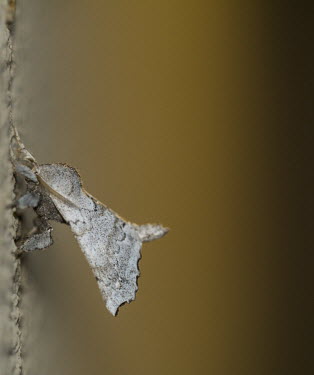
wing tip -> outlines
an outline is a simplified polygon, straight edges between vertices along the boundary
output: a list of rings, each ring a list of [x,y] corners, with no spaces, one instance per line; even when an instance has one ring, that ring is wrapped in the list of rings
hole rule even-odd
[[[146,242],[161,238],[166,235],[169,231],[171,229],[161,226],[163,225],[157,224],[145,224],[143,225],[137,226],[137,230],[139,235],[142,242]]]

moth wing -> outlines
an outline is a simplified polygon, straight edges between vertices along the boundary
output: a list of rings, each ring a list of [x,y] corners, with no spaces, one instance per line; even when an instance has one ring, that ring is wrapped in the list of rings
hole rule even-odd
[[[80,178],[75,169],[63,164],[48,164],[40,166],[39,176],[49,188],[48,192],[53,202],[64,219],[70,226],[92,269],[107,307],[112,314],[116,316],[119,306],[125,303],[134,300],[137,289],[137,279],[139,275],[138,262],[141,256],[142,239],[140,236],[139,227],[125,221],[83,190]]]

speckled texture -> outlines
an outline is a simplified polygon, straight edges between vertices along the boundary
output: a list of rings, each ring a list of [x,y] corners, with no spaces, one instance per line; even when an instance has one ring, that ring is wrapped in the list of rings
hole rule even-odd
[[[47,164],[39,166],[38,171],[39,180],[45,186],[54,204],[64,219],[71,227],[93,271],[99,287],[108,309],[113,315],[117,314],[119,306],[125,303],[134,300],[137,289],[137,279],[139,275],[138,262],[141,256],[142,242],[160,238],[168,231],[160,225],[152,225],[138,226],[125,221],[82,189],[80,177],[75,169],[64,164]]]
[[[141,248],[143,242],[154,240],[164,236],[168,230],[160,225],[154,224],[137,225],[126,221],[86,192],[83,188],[80,176],[74,168],[64,164],[49,164],[39,165],[22,143],[15,128],[15,138],[16,144],[13,152],[16,175],[26,187],[26,193],[17,202],[24,207],[33,207],[37,215],[34,225],[30,232],[23,235],[23,230],[19,243],[20,250],[27,252],[44,249],[53,243],[51,227],[48,220],[53,220],[68,224],[72,230],[93,271],[107,308],[115,316],[120,306],[125,303],[134,300],[137,289],[137,279],[139,275],[138,263],[141,257]]]
[[[22,373],[21,321],[20,300],[20,296],[21,290],[20,286],[21,266],[20,260],[16,254],[16,247],[14,241],[16,230],[16,225],[13,215],[14,185],[12,165],[9,158],[10,150],[11,129],[13,105],[12,91],[12,87],[14,72],[14,58],[12,40],[12,36],[10,31],[12,22],[14,17],[14,1],[9,8],[7,0],[0,0],[0,158],[1,162],[0,173],[0,375],[18,375]]]

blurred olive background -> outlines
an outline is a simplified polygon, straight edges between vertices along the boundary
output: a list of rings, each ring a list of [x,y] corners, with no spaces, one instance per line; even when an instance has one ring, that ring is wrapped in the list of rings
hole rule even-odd
[[[69,229],[61,225],[54,225],[55,245],[47,251],[27,256],[24,268],[30,283],[25,288],[25,357],[31,374],[83,375],[136,374],[307,374],[313,371],[313,293],[311,272],[313,268],[311,194],[308,182],[312,169],[306,167],[309,158],[312,111],[307,92],[312,86],[312,45],[310,37],[312,7],[297,7],[284,3],[253,1],[156,1],[18,0],[16,108],[25,142],[40,162],[66,162],[78,168],[89,192],[126,218],[137,223],[160,222],[172,229],[164,239],[144,245],[140,264],[141,274],[136,301],[121,308],[118,317],[113,318],[106,310],[91,271]]]

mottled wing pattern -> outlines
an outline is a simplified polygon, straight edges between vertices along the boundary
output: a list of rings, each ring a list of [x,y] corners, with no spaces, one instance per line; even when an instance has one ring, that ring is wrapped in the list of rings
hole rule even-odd
[[[99,287],[108,309],[115,316],[119,307],[124,303],[134,300],[137,287],[137,278],[139,274],[138,264],[141,254],[142,242],[162,237],[168,231],[163,226],[150,224],[139,226],[125,221],[93,197],[83,190],[79,174],[75,169],[64,164],[47,164],[39,166],[38,175],[39,179],[45,186],[54,204],[64,219],[70,226],[95,275]]]

